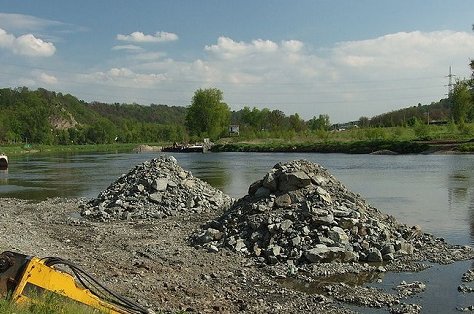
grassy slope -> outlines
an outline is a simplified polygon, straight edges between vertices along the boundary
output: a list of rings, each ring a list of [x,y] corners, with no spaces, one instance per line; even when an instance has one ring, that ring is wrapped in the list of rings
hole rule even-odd
[[[369,153],[380,150],[389,150],[400,153],[420,153],[426,151],[449,150],[456,150],[464,152],[474,152],[474,143],[469,142],[474,138],[474,124],[468,124],[461,128],[452,125],[440,126],[430,126],[422,125],[414,128],[406,127],[380,128],[354,129],[337,132],[328,132],[320,131],[301,135],[275,139],[261,138],[256,138],[244,140],[238,137],[230,138],[220,141],[213,151],[244,151],[269,152],[273,151],[286,152],[295,151],[333,153]]]

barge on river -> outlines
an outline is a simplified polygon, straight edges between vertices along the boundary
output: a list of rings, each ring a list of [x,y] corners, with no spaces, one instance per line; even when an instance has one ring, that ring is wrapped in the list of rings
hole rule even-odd
[[[206,139],[204,139],[203,143],[187,144],[179,144],[175,142],[172,146],[167,147],[163,147],[162,151],[165,152],[177,152],[190,153],[194,152],[203,153],[209,152],[213,144],[207,137]]]
[[[8,169],[8,157],[4,154],[0,153],[0,170],[4,170]]]
[[[174,152],[191,153],[193,152],[204,153],[208,151],[208,148],[203,145],[172,145],[174,146],[167,147],[163,147],[162,151],[165,152]]]

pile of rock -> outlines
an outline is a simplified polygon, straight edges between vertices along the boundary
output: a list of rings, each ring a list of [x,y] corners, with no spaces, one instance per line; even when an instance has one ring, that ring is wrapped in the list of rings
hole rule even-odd
[[[239,200],[219,218],[210,222],[190,238],[194,244],[215,251],[222,247],[227,247],[250,256],[254,256],[263,262],[271,264],[288,261],[299,263],[306,263],[340,261],[342,262],[357,261],[379,262],[393,260],[399,254],[413,254],[414,246],[408,242],[422,233],[418,228],[409,228],[398,223],[394,217],[383,214],[371,206],[358,195],[348,190],[325,169],[319,165],[305,160],[299,160],[283,164],[279,163],[260,180],[250,185],[248,194]]]
[[[232,204],[233,199],[201,180],[194,177],[190,172],[183,169],[178,165],[175,157],[162,157],[145,162],[135,167],[115,181],[105,190],[100,193],[97,198],[91,200],[83,206],[81,214],[88,218],[103,221],[112,220],[144,218],[162,218],[182,212],[192,212],[196,213],[209,212],[228,207]]]

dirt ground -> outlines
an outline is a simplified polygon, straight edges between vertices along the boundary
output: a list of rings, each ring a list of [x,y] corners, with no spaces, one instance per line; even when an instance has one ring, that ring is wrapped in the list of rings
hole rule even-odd
[[[205,313],[212,312],[232,313],[237,312],[260,313],[283,312],[308,312],[344,313],[348,311],[318,295],[312,296],[286,289],[277,283],[271,271],[257,267],[249,260],[229,251],[222,250],[216,253],[211,253],[188,246],[187,238],[196,228],[211,217],[182,215],[159,220],[124,222],[95,223],[81,220],[78,214],[80,200],[55,199],[37,203],[14,199],[0,199],[0,253],[7,250],[40,257],[54,256],[69,260],[87,271],[107,286],[117,292],[157,312],[176,312],[181,311]]]
[[[8,250],[39,257],[56,256],[69,260],[87,271],[113,290],[156,312],[236,313],[348,313],[353,312],[337,300],[345,300],[333,291],[330,295],[308,294],[285,288],[278,280],[285,276],[283,269],[256,264],[251,260],[227,250],[222,250],[213,253],[191,247],[188,242],[188,236],[202,224],[218,214],[197,215],[185,214],[173,217],[144,221],[125,221],[102,223],[85,221],[79,215],[79,204],[86,200],[68,199],[52,199],[38,203],[14,199],[0,199],[0,252]],[[364,291],[371,298],[375,297],[374,290],[347,289],[347,294],[363,297]],[[384,305],[400,303],[391,296]],[[375,296],[380,301],[384,296]]]

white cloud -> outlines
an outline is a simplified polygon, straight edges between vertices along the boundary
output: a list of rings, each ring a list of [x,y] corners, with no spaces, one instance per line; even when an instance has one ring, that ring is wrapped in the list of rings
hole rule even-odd
[[[135,45],[117,45],[113,47],[112,46],[112,50],[121,51],[121,50],[130,51],[143,51],[143,48]]]
[[[227,37],[219,37],[216,44],[205,46],[204,50],[208,52],[207,65],[221,73],[230,73],[255,75],[280,82],[286,82],[289,78],[305,83],[310,83],[309,79],[321,79],[324,85],[328,80],[341,81],[352,81],[359,78],[369,79],[373,77],[383,78],[406,77],[421,75],[428,73],[444,73],[449,65],[466,63],[474,48],[474,35],[461,32],[444,31],[425,33],[416,31],[407,33],[402,32],[360,41],[342,42],[329,49],[317,51],[305,49],[304,43],[296,40],[290,40],[282,41],[278,44],[272,41],[259,39],[248,42],[239,42]],[[224,78],[220,74],[219,79]]]
[[[55,53],[56,49],[54,45],[50,42],[46,42],[36,37],[31,34],[27,34],[18,37],[14,42],[13,51],[18,54],[28,56],[34,56],[47,57],[51,56]]]
[[[38,80],[42,83],[49,85],[54,85],[58,83],[58,79],[54,76],[43,72],[44,73],[40,73],[39,77],[38,75]]]
[[[279,47],[275,42],[268,40],[257,39],[249,43],[242,42],[236,42],[230,38],[222,36],[218,38],[217,44],[208,46],[205,46],[205,50],[214,54],[214,55],[223,59],[228,59],[237,58],[246,55],[252,54],[267,53],[271,53],[277,51]]]
[[[19,14],[4,13],[0,13],[0,28],[12,30],[12,29],[26,31],[34,31],[48,27],[55,26],[63,26],[67,24],[60,22],[51,20],[43,19],[29,15]]]
[[[152,43],[161,42],[174,41],[178,40],[178,36],[176,34],[167,32],[162,32],[164,31],[157,32],[153,35],[147,35],[142,32],[137,31],[128,35],[118,34],[116,38],[121,41],[133,42],[138,43]]]
[[[147,61],[155,61],[162,58],[162,57],[166,56],[166,54],[161,52],[141,52],[143,53],[139,53],[132,56],[132,59],[135,60],[142,62]]]
[[[50,57],[55,53],[56,49],[53,43],[43,41],[42,39],[38,38],[31,34],[27,34],[16,37],[13,35],[8,33],[4,30],[0,28],[0,48],[3,48],[9,50],[18,55],[30,56],[35,57]]]
[[[334,61],[352,67],[371,67],[391,69],[398,71],[402,68],[414,70],[418,70],[437,65],[439,63],[461,53],[474,49],[474,36],[468,33],[447,31],[441,31],[426,33],[417,31],[413,32],[402,32],[391,34],[368,40],[340,43],[333,50]],[[446,68],[450,64],[445,64]]]
[[[260,39],[252,41],[252,44],[256,51],[263,52],[274,52],[278,49],[278,45],[275,43],[269,40],[265,40]]]
[[[303,42],[296,40],[290,40],[286,41],[282,41],[282,47],[286,50],[292,52],[296,52],[294,53],[301,51],[301,50],[304,46]]]
[[[152,74],[136,73],[130,69],[123,67],[119,68],[112,68],[105,72],[96,72],[88,74],[83,74],[79,75],[79,79],[85,82],[93,82],[93,84],[105,84],[111,86],[123,87],[142,88],[146,88],[151,87],[166,79],[166,76],[162,74]]]
[[[7,48],[12,47],[15,40],[15,38],[13,35],[9,34],[4,30],[0,28],[0,47]]]
[[[86,31],[87,28],[54,20],[45,19],[23,14],[5,13],[0,13],[0,27],[15,33],[31,33],[37,37],[40,31],[48,30],[48,38],[53,38],[57,40],[61,40],[57,37],[51,35],[51,31],[58,34]],[[42,37],[47,37],[43,35]]]

